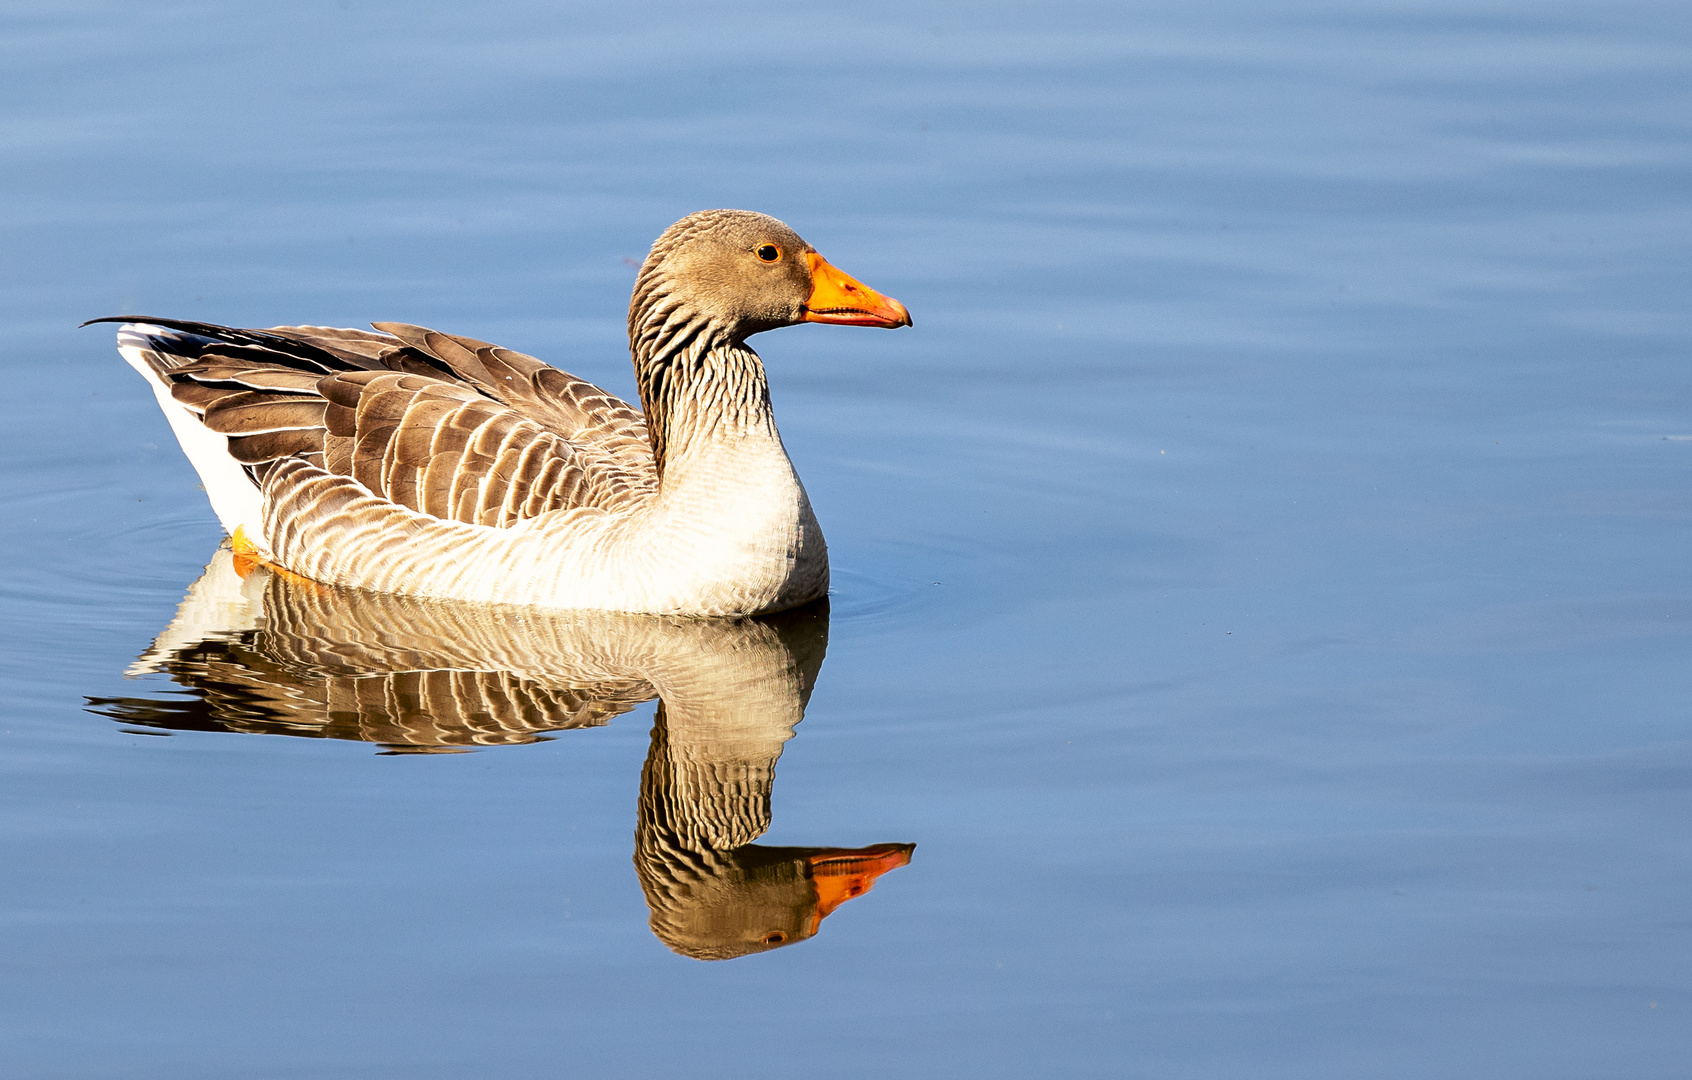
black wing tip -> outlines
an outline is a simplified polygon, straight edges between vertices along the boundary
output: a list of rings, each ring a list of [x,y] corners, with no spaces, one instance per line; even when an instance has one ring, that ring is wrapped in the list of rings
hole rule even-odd
[[[156,323],[160,320],[144,316],[120,315],[94,318],[78,324],[78,328],[82,328],[99,323],[124,323],[133,322]]]
[[[134,315],[119,315],[93,319],[79,325],[85,326],[97,323],[134,323],[154,326],[229,346],[257,348],[292,359],[283,366],[295,366],[303,362],[321,373],[371,369],[367,362],[354,357],[344,356],[304,340],[262,329],[243,329],[192,320]]]
[[[208,332],[241,333],[255,333],[251,331],[241,331],[228,327],[191,320],[140,315],[120,315],[95,318],[81,323],[78,328],[101,323],[131,323],[153,325],[209,337]]]

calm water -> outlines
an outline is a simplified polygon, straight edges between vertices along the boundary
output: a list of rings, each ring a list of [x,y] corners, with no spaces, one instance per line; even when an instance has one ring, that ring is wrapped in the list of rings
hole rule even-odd
[[[1692,623],[1691,10],[1681,4],[1373,3],[1066,5],[410,5],[323,1],[284,10],[219,4],[14,3],[0,11],[0,306],[9,403],[1,443],[0,1072],[28,1078],[709,1077],[1682,1077],[1692,1070]],[[632,395],[622,331],[631,265],[670,220],[715,205],[782,216],[840,267],[909,304],[917,326],[897,333],[806,327],[761,337],[784,435],[827,531],[837,573],[831,611],[707,640],[697,627],[564,620],[523,637],[547,655],[513,653],[508,624],[267,590],[264,626],[166,634],[221,534],[150,395],[87,317],[134,311],[251,326],[405,320],[505,343]],[[660,848],[714,867],[696,908],[667,906]],[[876,886],[819,922],[819,851]],[[711,963],[697,955],[786,920],[777,948]],[[447,715],[440,680],[489,705],[478,719]],[[690,761],[742,778],[729,796],[691,783]]]

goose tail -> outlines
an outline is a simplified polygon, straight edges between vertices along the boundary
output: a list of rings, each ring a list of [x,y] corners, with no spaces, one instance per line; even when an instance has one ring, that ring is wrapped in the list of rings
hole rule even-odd
[[[199,416],[174,398],[168,372],[194,363],[199,350],[188,346],[198,335],[148,322],[122,322],[117,331],[118,348],[125,361],[147,380],[182,449],[198,473],[214,511],[226,532],[233,536],[239,528],[251,537],[262,536],[261,493],[256,478],[229,453],[229,438],[206,428]]]

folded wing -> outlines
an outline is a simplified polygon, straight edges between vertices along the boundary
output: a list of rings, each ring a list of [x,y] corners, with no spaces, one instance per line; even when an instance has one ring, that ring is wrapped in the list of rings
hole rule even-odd
[[[276,462],[297,458],[334,475],[352,479],[380,499],[441,520],[502,527],[555,510],[586,506],[615,510],[655,494],[657,481],[644,418],[619,398],[522,353],[405,324],[379,323],[377,332],[304,326],[250,331],[183,321],[128,317],[130,332],[144,341],[143,358],[174,399],[210,431],[227,437],[228,452],[258,485],[302,475],[299,469],[275,470]]]

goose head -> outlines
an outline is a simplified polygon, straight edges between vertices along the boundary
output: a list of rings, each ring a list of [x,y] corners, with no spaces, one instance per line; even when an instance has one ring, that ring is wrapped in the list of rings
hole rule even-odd
[[[677,314],[700,318],[719,335],[734,341],[774,328],[808,322],[888,328],[913,325],[906,307],[838,270],[785,223],[763,214],[737,210],[711,210],[690,215],[670,227],[658,238],[639,273],[630,312],[631,336],[638,341],[642,331],[678,323]]]

